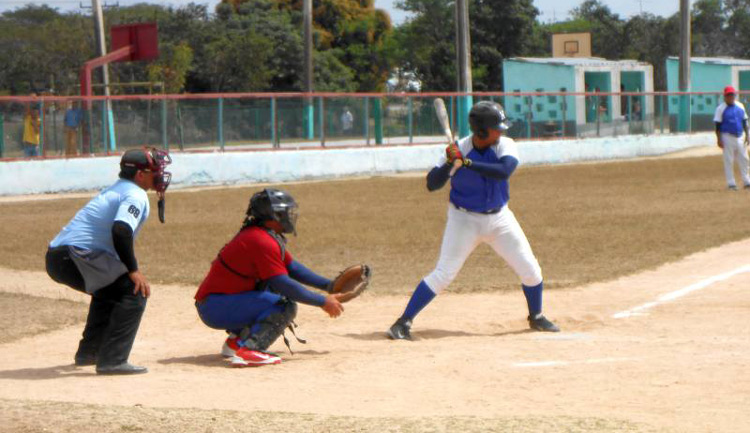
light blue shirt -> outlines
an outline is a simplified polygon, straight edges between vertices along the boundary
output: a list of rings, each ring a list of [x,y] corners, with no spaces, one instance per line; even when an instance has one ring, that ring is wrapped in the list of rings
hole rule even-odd
[[[148,217],[150,208],[147,192],[131,181],[120,179],[115,184],[104,190],[85,205],[50,243],[50,247],[69,246],[95,251],[105,251],[116,257],[111,231],[114,221],[123,221],[133,229],[134,238]]]

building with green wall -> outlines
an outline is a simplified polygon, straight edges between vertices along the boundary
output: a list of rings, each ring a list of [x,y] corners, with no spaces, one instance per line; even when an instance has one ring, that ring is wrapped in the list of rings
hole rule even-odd
[[[516,136],[573,135],[581,136],[599,134],[602,128],[616,128],[630,117],[637,116],[639,120],[652,118],[654,109],[653,98],[642,96],[619,96],[611,93],[630,92],[653,92],[653,67],[649,64],[632,60],[612,61],[599,58],[512,58],[503,60],[504,92],[509,93],[559,93],[555,95],[536,96],[532,95],[506,96],[504,103],[506,112],[511,120],[517,125],[514,132]],[[584,94],[602,92],[601,96]]]
[[[722,99],[721,95],[724,87],[730,85],[741,91],[750,91],[750,60],[730,58],[691,57],[690,92],[706,93],[693,95],[690,99],[691,125],[693,130],[703,130],[713,128],[713,116],[716,108]],[[667,81],[667,92],[679,92],[679,58],[670,56],[666,61]],[[679,101],[678,96],[669,96],[669,111],[674,125],[678,111]],[[747,104],[748,100],[747,95],[741,95],[740,99]]]

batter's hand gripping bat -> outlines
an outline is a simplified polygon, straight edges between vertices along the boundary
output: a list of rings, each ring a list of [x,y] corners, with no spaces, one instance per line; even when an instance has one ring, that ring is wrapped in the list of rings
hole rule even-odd
[[[446,109],[445,104],[442,98],[436,98],[434,101],[434,105],[437,116],[440,124],[442,128],[446,139],[449,145],[454,143],[455,139],[451,131],[450,126],[448,114]],[[457,159],[453,162],[453,166],[450,172],[451,178],[455,173],[462,165],[462,161]]]

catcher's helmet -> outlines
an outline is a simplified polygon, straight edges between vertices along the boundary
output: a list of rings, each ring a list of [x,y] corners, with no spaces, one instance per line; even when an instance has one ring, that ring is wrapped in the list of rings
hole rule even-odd
[[[159,194],[163,194],[171,182],[171,173],[164,171],[165,167],[173,162],[167,151],[154,148],[143,148],[139,149],[132,149],[125,152],[121,158],[120,165],[122,172],[140,170],[153,172],[154,180],[154,188]]]
[[[251,198],[246,214],[259,222],[271,220],[278,221],[282,226],[284,233],[291,233],[296,234],[296,223],[298,215],[298,206],[293,197],[287,193],[281,190],[268,188],[256,193]]]
[[[476,134],[481,138],[485,138],[489,129],[507,130],[509,128],[506,122],[506,117],[503,108],[500,104],[490,101],[480,101],[471,108],[469,115],[469,122],[471,131]]]

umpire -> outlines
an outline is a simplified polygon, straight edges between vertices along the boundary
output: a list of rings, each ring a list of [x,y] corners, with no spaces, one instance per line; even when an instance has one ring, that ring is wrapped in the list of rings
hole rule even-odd
[[[46,256],[46,268],[48,275],[55,281],[92,296],[86,324],[75,357],[75,366],[96,365],[97,374],[109,375],[146,374],[147,368],[129,364],[128,359],[150,292],[150,285],[139,269],[134,253],[134,240],[149,215],[150,207],[146,190],[156,190],[159,200],[159,216],[163,223],[164,193],[171,179],[171,174],[163,170],[172,161],[167,153],[153,148],[128,150],[122,157],[118,181],[95,197],[84,206],[50,243]]]

